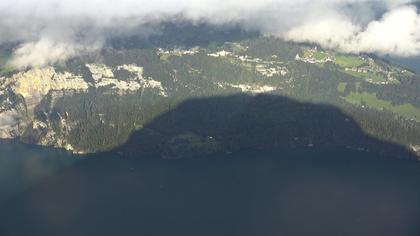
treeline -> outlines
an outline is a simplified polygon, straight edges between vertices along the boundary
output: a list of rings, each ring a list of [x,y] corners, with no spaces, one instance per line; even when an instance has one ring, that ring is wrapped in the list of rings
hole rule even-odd
[[[415,106],[420,108],[420,76],[414,76],[399,80],[401,84],[393,84],[377,86],[378,85],[369,84],[363,87],[368,91],[372,92],[377,94],[378,98],[391,101],[396,105],[400,105],[410,103]]]

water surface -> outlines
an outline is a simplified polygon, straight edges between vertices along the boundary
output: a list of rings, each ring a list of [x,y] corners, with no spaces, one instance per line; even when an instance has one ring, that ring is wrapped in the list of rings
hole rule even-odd
[[[215,155],[210,157],[175,161],[156,159],[126,159],[110,154],[101,154],[86,158],[75,157],[61,151],[32,147],[13,142],[0,144],[1,177],[0,188],[3,198],[0,208],[0,235],[207,235],[299,235],[416,236],[420,235],[420,164],[410,161],[381,159],[370,154],[340,149],[306,149],[290,151],[246,151],[229,155]]]

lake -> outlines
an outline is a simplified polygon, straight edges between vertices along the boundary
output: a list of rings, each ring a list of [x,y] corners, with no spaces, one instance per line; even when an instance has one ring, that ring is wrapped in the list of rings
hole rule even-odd
[[[398,64],[402,66],[418,73],[420,73],[420,58],[418,55],[417,57],[405,58],[389,57],[385,57],[385,58],[393,63],[394,63]]]
[[[146,159],[127,159],[111,154],[100,154],[84,157],[73,156],[63,151],[25,145],[15,141],[0,141],[0,235],[44,235],[203,235],[299,235],[416,236],[420,235],[420,163],[412,161],[383,159],[371,154],[343,149],[302,149],[290,151],[269,150],[265,151],[244,151],[228,155],[215,155],[201,158],[180,160]]]

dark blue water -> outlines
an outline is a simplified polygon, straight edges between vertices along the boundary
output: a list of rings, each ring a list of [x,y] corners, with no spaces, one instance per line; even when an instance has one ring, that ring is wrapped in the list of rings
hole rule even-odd
[[[398,64],[402,66],[418,73],[420,73],[420,58],[418,55],[417,57],[407,58],[395,58],[389,57],[385,59],[387,59],[393,63],[394,63]]]
[[[290,151],[243,152],[230,155],[216,155],[211,157],[174,161],[155,159],[127,160],[107,153],[85,158],[75,157],[60,151],[38,148],[15,143],[0,143],[1,178],[0,188],[3,198],[0,208],[0,235],[151,235],[258,235],[297,235],[414,236],[420,236],[420,163],[400,160],[384,160],[371,154],[339,149],[309,149]]]

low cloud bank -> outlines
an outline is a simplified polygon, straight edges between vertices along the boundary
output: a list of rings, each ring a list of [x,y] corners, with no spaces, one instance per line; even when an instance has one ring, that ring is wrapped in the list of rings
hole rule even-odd
[[[204,23],[217,26],[234,24],[250,30],[256,30],[292,41],[317,43],[324,47],[352,53],[374,53],[405,57],[420,55],[420,16],[414,4],[408,0],[386,0],[382,1],[364,0],[217,0],[122,0],[118,1],[96,0],[5,0],[0,2],[0,43],[18,43],[11,64],[16,68],[39,67],[58,62],[63,62],[69,58],[102,48],[107,39],[117,36],[125,36],[150,33],[150,29],[146,25],[168,22],[187,21],[194,23]]]
[[[413,5],[392,10],[388,12],[379,20],[375,20],[364,26],[356,24],[348,20],[339,18],[332,19],[321,19],[318,21],[307,22],[292,29],[283,35],[286,39],[299,42],[306,42],[317,43],[326,48],[331,48],[350,53],[359,53],[363,52],[368,53],[387,54],[404,57],[420,55],[420,15],[417,14],[417,10]]]

